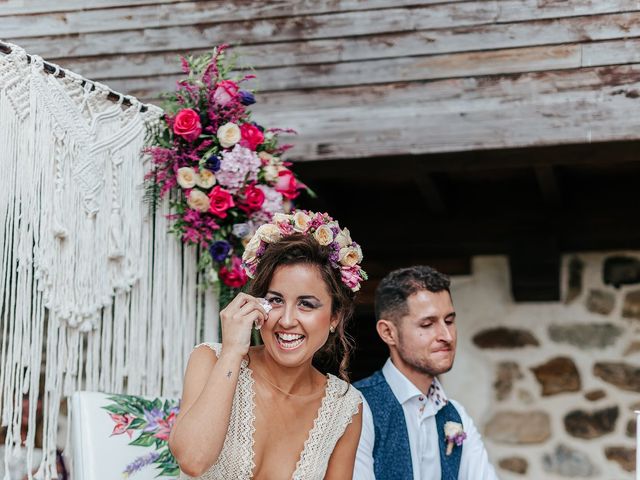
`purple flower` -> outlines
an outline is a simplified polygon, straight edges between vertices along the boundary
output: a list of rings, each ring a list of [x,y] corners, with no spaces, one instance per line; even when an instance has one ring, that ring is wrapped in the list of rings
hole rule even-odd
[[[143,431],[145,432],[149,432],[157,430],[159,426],[158,422],[164,419],[164,413],[160,408],[155,408],[150,411],[144,409],[144,417],[148,424]]]
[[[123,473],[126,476],[128,476],[142,469],[142,468],[155,462],[161,455],[157,452],[152,452],[148,454],[140,457],[136,459],[126,467]]]
[[[255,97],[254,96],[251,92],[243,90],[240,90],[239,95],[240,101],[243,105],[248,106],[253,104],[256,103]]]
[[[212,257],[216,262],[221,262],[225,260],[229,253],[231,246],[227,241],[221,240],[213,243],[209,250]]]
[[[216,155],[212,155],[206,162],[204,168],[205,168],[214,172],[217,172],[220,168],[220,157]]]

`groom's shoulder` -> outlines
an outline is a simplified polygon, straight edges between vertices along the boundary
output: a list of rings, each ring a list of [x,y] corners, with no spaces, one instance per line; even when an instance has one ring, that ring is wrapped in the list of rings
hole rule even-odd
[[[370,376],[355,382],[353,384],[357,389],[361,390],[371,388],[382,384],[386,381],[380,369]]]

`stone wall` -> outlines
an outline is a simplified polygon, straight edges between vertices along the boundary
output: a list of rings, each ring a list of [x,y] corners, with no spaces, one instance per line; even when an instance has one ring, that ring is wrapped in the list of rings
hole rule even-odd
[[[562,262],[562,302],[516,303],[511,299],[508,263],[505,257],[478,257],[473,260],[473,276],[452,278],[452,294],[458,317],[458,352],[454,369],[442,379],[447,393],[464,404],[483,434],[490,456],[502,479],[548,479],[587,478],[607,480],[635,478],[635,410],[640,408],[640,252],[607,254],[579,254],[566,256]]]

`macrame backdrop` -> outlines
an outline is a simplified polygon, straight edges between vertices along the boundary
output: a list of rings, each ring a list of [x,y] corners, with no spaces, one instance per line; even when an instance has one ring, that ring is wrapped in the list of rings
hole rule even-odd
[[[35,477],[48,479],[56,476],[56,438],[60,400],[77,390],[179,397],[187,357],[196,342],[215,339],[218,303],[212,294],[198,291],[195,251],[183,248],[175,237],[167,233],[167,202],[160,205],[154,217],[144,199],[143,179],[149,162],[141,153],[146,133],[163,112],[155,106],[144,106],[129,96],[130,107],[107,100],[108,89],[65,70],[64,79],[44,72],[42,59],[32,55],[30,63],[23,49],[12,45],[12,54],[0,55],[0,342],[0,409],[2,425],[7,427],[5,472],[12,452],[21,447],[22,397],[29,398],[29,427],[26,444],[29,465],[33,455],[37,398],[43,399],[43,461]],[[44,377],[43,392],[39,386],[42,373]]]

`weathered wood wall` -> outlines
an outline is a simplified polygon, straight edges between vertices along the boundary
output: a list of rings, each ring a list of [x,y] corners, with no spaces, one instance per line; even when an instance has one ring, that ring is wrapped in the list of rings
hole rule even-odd
[[[301,160],[350,158],[631,139],[640,139],[640,4],[635,0],[366,0],[196,1],[164,0],[66,0],[55,3],[44,0],[6,0],[0,3],[0,37],[79,73],[147,101],[156,101],[160,91],[171,90],[180,73],[177,55],[186,52],[199,53],[222,41],[236,46],[244,64],[255,66],[260,94],[255,114],[269,125],[295,128],[299,132],[293,156]]]

